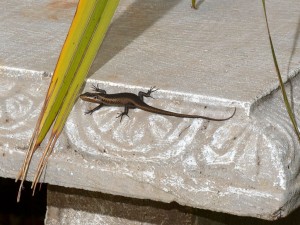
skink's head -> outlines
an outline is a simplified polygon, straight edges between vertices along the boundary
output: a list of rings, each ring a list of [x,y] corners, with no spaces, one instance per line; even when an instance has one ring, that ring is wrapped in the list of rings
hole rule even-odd
[[[85,93],[80,95],[79,97],[83,100],[88,102],[97,103],[99,102],[98,95],[99,97],[99,93],[93,93],[87,92]]]

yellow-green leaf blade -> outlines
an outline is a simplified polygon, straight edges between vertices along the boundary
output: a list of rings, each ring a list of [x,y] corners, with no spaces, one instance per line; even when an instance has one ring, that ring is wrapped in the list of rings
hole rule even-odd
[[[75,99],[74,96],[78,96],[79,91],[84,81],[94,59],[103,40],[110,23],[110,22],[119,3],[119,0],[109,0],[105,6],[105,9],[102,14],[97,27],[94,31],[88,47],[86,50],[85,55],[77,71],[77,73],[69,89],[64,103],[62,106],[61,110],[58,115],[53,128],[53,132],[61,131],[67,118],[67,117],[71,110],[69,106],[74,104]]]
[[[90,15],[101,13],[105,5],[106,1],[102,1],[102,7],[96,7],[99,1],[100,0],[92,0],[88,1],[80,1],[78,5],[77,11],[73,21],[71,27],[60,56],[54,73],[53,78],[55,85],[52,92],[50,92],[52,96],[45,96],[48,102],[47,107],[44,112],[38,131],[37,144],[41,143],[51,126],[59,110],[67,92],[71,82],[74,78],[78,66],[81,61],[90,38],[92,30],[96,28],[97,22],[97,17],[96,19]]]
[[[60,110],[56,118],[51,135],[50,140],[53,142],[47,145],[52,147],[46,149],[40,162],[39,167],[34,180],[33,185],[34,190],[36,185],[38,181],[43,169],[46,164],[47,158],[51,153],[53,147],[64,126],[68,116],[72,108],[77,97],[81,87],[83,84],[87,74],[94,59],[103,40],[111,20],[118,5],[119,0],[107,0],[105,6],[101,5],[105,1],[98,1],[95,7],[99,7],[91,16],[91,21],[97,21],[97,26],[92,29],[91,30],[89,26],[86,30],[91,33],[86,36],[91,36],[85,49],[84,54],[80,63],[79,63],[77,71],[65,97]],[[103,11],[100,13],[98,12]]]

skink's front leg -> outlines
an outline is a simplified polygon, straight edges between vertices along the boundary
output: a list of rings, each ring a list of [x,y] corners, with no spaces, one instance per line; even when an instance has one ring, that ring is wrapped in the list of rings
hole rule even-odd
[[[90,115],[94,112],[100,109],[103,105],[103,103],[100,104],[96,107],[91,110],[85,111],[85,114],[90,114]]]

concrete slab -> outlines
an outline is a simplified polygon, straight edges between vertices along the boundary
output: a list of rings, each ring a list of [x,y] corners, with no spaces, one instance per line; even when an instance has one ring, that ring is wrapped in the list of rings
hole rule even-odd
[[[299,143],[294,134],[284,107],[275,72],[269,46],[261,3],[248,1],[204,1],[197,11],[192,10],[188,1],[173,0],[163,1],[121,1],[120,5],[101,50],[92,68],[86,89],[93,83],[98,83],[110,93],[126,91],[137,92],[155,85],[161,89],[154,94],[156,99],[147,101],[151,105],[176,112],[201,114],[209,116],[222,117],[229,116],[235,106],[238,112],[231,120],[224,122],[173,118],[151,114],[140,110],[132,110],[121,124],[115,117],[120,108],[105,108],[91,116],[86,116],[82,113],[92,105],[77,101],[54,153],[51,157],[43,180],[52,184],[132,197],[168,202],[175,201],[183,205],[273,220],[287,215],[299,205],[298,195],[299,189]],[[0,118],[2,122],[0,133],[0,176],[14,178],[19,170],[53,70],[76,6],[76,1],[18,1],[0,2],[0,44],[0,78],[2,86],[0,93]],[[296,116],[299,116],[299,69],[300,55],[297,34],[299,30],[299,0],[268,2],[268,14],[277,54],[283,75],[287,70],[292,78],[292,88],[286,86],[292,94]],[[41,151],[34,158],[28,179],[32,179]]]

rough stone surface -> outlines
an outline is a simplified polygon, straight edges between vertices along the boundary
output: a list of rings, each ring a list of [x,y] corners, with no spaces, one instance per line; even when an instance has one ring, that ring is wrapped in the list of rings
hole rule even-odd
[[[47,200],[48,208],[46,218],[46,225],[66,224],[78,225],[81,224],[101,225],[106,224],[113,225],[124,224],[128,225],[147,224],[181,225],[191,225],[195,219],[195,217],[192,213],[193,209],[181,207],[177,204],[164,204],[147,200],[139,200],[104,194],[97,192],[89,192],[80,190],[61,188],[50,186],[48,190]]]
[[[129,225],[143,224],[144,225],[221,225],[288,225],[300,225],[300,209],[298,209],[285,218],[275,221],[268,221],[260,219],[247,217],[242,217],[221,213],[181,206],[175,203],[164,203],[147,200],[135,199],[87,191],[54,186],[48,184],[47,203],[48,201],[47,213],[45,221],[45,225],[69,224],[104,225],[124,224]]]
[[[151,114],[140,110],[131,110],[128,118],[120,122],[114,117],[121,109],[108,107],[88,117],[82,113],[92,105],[79,101],[75,105],[48,165],[43,181],[57,185],[164,202],[177,202],[182,205],[272,220],[287,215],[299,205],[299,142],[294,135],[279,92],[268,41],[261,3],[250,1],[203,1],[197,11],[191,10],[188,1],[172,0],[166,1],[154,0],[150,1],[122,1],[98,56],[90,73],[89,83],[97,83],[109,93],[125,91],[137,92],[155,85],[161,89],[153,95],[156,99],[147,101],[150,105],[177,112],[199,114],[215,117],[226,117],[237,107],[236,115],[230,120],[223,122],[175,118]],[[76,1],[19,1],[0,1],[0,81],[1,85],[0,96],[0,176],[14,178],[20,167],[50,80],[49,75],[53,70],[76,6]],[[300,56],[298,36],[299,26],[299,0],[284,1],[273,1],[268,4],[268,13],[276,50],[283,74],[288,70],[291,78],[292,88],[286,85],[294,103],[295,113],[299,119],[299,68]],[[28,176],[31,180],[44,145],[35,155]]]

